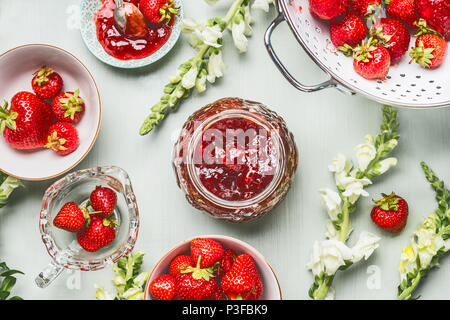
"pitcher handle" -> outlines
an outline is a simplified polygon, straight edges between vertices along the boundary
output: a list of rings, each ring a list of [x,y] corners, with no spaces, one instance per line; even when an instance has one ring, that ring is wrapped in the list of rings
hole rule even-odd
[[[51,263],[42,270],[36,278],[35,281],[38,287],[43,288],[47,287],[54,279],[60,275],[64,268],[64,266],[55,262],[56,261],[52,261]]]

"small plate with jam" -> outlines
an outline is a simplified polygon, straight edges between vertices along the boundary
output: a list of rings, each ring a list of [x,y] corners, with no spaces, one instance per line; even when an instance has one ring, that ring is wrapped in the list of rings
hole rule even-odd
[[[181,31],[180,23],[183,18],[183,11],[182,0],[173,0],[173,6],[178,10],[178,15],[173,15],[168,23],[163,22],[157,25],[148,24],[148,31],[145,36],[131,39],[118,31],[114,23],[113,14],[115,6],[115,0],[82,0],[81,5],[81,27],[80,29],[82,37],[86,45],[93,55],[106,64],[116,67],[130,69],[143,67],[151,64],[157,61],[167,54],[173,47],[179,38]],[[139,8],[139,0],[123,0],[132,3]]]

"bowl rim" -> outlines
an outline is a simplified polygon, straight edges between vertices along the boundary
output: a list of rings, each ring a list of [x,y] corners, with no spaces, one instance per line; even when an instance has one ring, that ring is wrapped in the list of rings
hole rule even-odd
[[[225,239],[230,241],[235,242],[241,245],[249,247],[253,250],[255,254],[259,255],[267,266],[268,266],[274,277],[277,284],[278,290],[280,296],[280,300],[283,300],[282,290],[277,276],[273,268],[270,264],[265,258],[259,251],[249,244],[243,241],[233,237],[229,236],[214,234],[210,234],[206,235],[201,235],[189,238],[183,241],[176,244],[159,259],[155,264],[151,272],[150,273],[145,286],[144,296],[144,300],[152,300],[149,294],[150,281],[156,269],[161,263],[164,260],[174,251],[183,245],[190,242],[196,238],[212,238]]]
[[[168,54],[175,46],[179,39],[181,35],[181,28],[180,23],[184,16],[184,9],[183,0],[177,0],[179,3],[179,16],[177,16],[176,21],[173,28],[170,36],[166,43],[157,50],[150,55],[144,58],[139,59],[121,60],[114,57],[108,54],[113,60],[109,61],[105,59],[94,53],[91,47],[87,42],[83,31],[85,27],[81,25],[79,29],[81,37],[83,42],[90,53],[101,62],[113,67],[123,69],[137,69],[146,67],[160,60]],[[158,57],[150,61],[142,63],[141,60],[147,59],[151,57],[163,48],[166,44],[172,37],[174,39],[171,45],[166,48],[164,53]],[[83,3],[90,0],[81,0],[80,3],[80,22],[81,20],[81,10]],[[126,61],[133,62],[129,65],[119,65],[118,63]]]
[[[13,51],[27,47],[33,47],[42,46],[61,51],[67,54],[75,60],[86,70],[93,82],[96,90],[98,99],[99,107],[99,117],[98,121],[95,135],[92,140],[90,145],[84,154],[72,165],[68,168],[61,172],[50,176],[38,178],[31,178],[23,177],[10,173],[5,170],[1,168],[0,169],[3,173],[21,180],[30,181],[42,181],[52,179],[60,176],[68,172],[78,165],[88,154],[91,150],[97,139],[100,129],[102,117],[102,103],[98,85],[89,69],[87,67],[82,61],[69,51],[57,46],[49,44],[41,43],[30,43],[17,46],[7,50],[0,54],[0,59],[7,54]]]

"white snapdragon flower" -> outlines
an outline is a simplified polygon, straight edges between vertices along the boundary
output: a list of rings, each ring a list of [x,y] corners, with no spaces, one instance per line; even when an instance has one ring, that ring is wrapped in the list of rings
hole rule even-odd
[[[380,175],[384,173],[397,164],[397,159],[393,157],[389,158],[387,158],[377,163],[375,168],[374,169],[375,172]]]
[[[348,247],[342,242],[334,239],[330,239],[319,242],[315,241],[313,248],[313,252],[311,253],[310,260],[307,265],[308,269],[312,270],[314,275],[319,275],[322,271],[329,275],[334,275],[341,266],[345,265],[345,261],[352,260],[353,256],[352,254],[352,250]]]
[[[253,9],[259,9],[264,11],[267,12],[269,11],[269,5],[274,3],[274,1],[272,0],[255,0],[252,6]]]
[[[190,34],[189,42],[193,48],[197,48],[204,44],[217,48],[222,46],[218,43],[223,35],[219,26],[217,25],[211,26],[207,26],[193,19],[189,18],[185,19],[181,22],[181,28],[183,32]]]
[[[337,219],[338,212],[339,214],[342,210],[341,207],[341,203],[342,201],[339,194],[336,192],[330,189],[326,188],[327,189],[320,189],[319,191],[321,196],[322,202],[326,207],[330,217],[333,221]]]
[[[182,70],[178,69],[177,70],[176,74],[175,74],[169,78],[170,83],[174,84],[179,82],[182,78]]]
[[[375,249],[379,247],[379,242],[381,238],[369,232],[363,231],[360,235],[358,241],[352,249],[353,255],[353,262],[355,263],[359,261],[364,258],[366,260],[371,256]]]
[[[181,30],[185,33],[192,33],[196,30],[198,29],[202,29],[204,27],[203,24],[191,18],[185,18],[187,19],[183,19],[180,24]]]
[[[208,67],[208,72],[207,79],[210,83],[214,83],[216,79],[222,77],[226,67],[223,61],[222,54],[221,50],[217,53],[213,53],[209,58]]]
[[[422,268],[424,268],[430,264],[432,259],[441,248],[445,247],[445,243],[440,235],[435,233],[434,230],[421,227],[420,226],[415,233],[417,240],[417,248],[416,248]]]
[[[114,300],[114,296],[104,289],[104,287],[98,284],[94,284],[94,286],[97,290],[96,291],[96,300]]]
[[[375,158],[376,154],[376,149],[374,143],[374,138],[372,135],[368,134],[365,138],[366,143],[358,145],[355,149],[356,155],[356,156],[358,160],[358,164],[359,170],[364,171],[372,160]]]
[[[333,239],[338,240],[340,233],[338,229],[337,231],[331,220],[327,220],[326,225],[327,230],[325,233],[326,238],[329,239]],[[348,221],[347,230],[346,228],[347,232],[345,239],[346,240],[348,239],[353,230],[353,227],[351,222],[350,220]]]
[[[182,86],[186,89],[190,89],[194,87],[196,83],[198,72],[198,70],[196,66],[192,66],[188,72],[184,75],[181,81]]]
[[[245,29],[244,33],[246,36],[250,36],[253,34],[253,30],[251,26],[251,25],[254,21],[253,17],[251,16],[250,7],[249,5],[248,5],[244,7],[244,15]]]
[[[424,219],[422,224],[424,228],[429,229],[436,230],[438,225],[439,222],[440,224],[440,218],[435,214],[437,213],[432,213],[425,219]]]
[[[408,273],[413,271],[417,268],[416,255],[415,251],[413,247],[405,247],[402,251],[401,255],[401,259],[399,267],[400,276],[402,281],[406,278]]]
[[[352,167],[352,163],[351,162],[346,156],[341,153],[338,153],[332,161],[332,162],[328,167],[329,171],[338,173],[342,172],[346,172],[346,173],[350,171]]]
[[[123,298],[127,300],[144,300],[144,292],[142,292],[141,288],[133,287],[123,293]]]
[[[246,26],[244,19],[242,19],[237,23],[233,23],[232,27],[231,28],[232,32],[232,36],[234,43],[235,47],[239,50],[240,54],[247,51],[248,41],[247,37],[245,36]]]
[[[196,88],[199,93],[204,92],[206,89],[207,74],[205,70],[203,70],[199,75],[197,78],[196,83]]]
[[[370,195],[364,190],[364,187],[372,183],[370,179],[365,178],[361,179],[358,179],[348,175],[343,171],[335,174],[336,185],[341,188],[345,190],[342,195],[349,198],[350,203],[355,203],[360,196],[366,196]]]

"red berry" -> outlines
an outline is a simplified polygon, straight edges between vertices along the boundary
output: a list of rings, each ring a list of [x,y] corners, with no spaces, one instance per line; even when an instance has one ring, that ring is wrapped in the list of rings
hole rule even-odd
[[[191,241],[191,254],[193,262],[197,262],[201,256],[200,268],[207,268],[213,266],[217,262],[221,260],[223,256],[223,248],[220,243],[216,241],[211,239],[201,238],[196,238]]]
[[[360,17],[367,18],[371,16],[377,12],[381,9],[381,0],[349,0],[349,8]]]
[[[61,229],[71,232],[78,232],[82,229],[85,224],[87,215],[85,208],[79,207],[75,202],[70,202],[65,204],[61,209],[56,216],[53,221],[54,226]]]
[[[260,277],[256,266],[253,259],[247,254],[243,254],[238,256],[237,256],[230,271],[226,273],[221,282],[221,286],[223,290],[225,295],[229,298],[233,300],[240,299],[245,300],[254,293],[257,285],[258,279]]]
[[[420,36],[416,39],[415,46],[409,52],[411,59],[410,64],[413,60],[425,68],[436,68],[440,66],[445,59],[448,47],[447,43],[444,39],[437,35],[431,34],[425,34]]]
[[[429,25],[443,35],[446,40],[450,40],[450,1],[446,0],[415,0],[415,5],[417,16],[426,20]]]
[[[99,214],[93,214],[90,218],[90,222],[87,227],[77,234],[77,240],[81,247],[90,252],[95,252],[111,243],[115,238],[115,231],[114,227],[116,224],[116,222],[108,219]]]
[[[117,194],[111,189],[107,187],[98,187],[91,193],[90,197],[91,205],[94,210],[102,213],[103,215],[108,216],[112,215],[116,206],[117,202]]]
[[[385,47],[390,53],[391,63],[398,60],[408,51],[410,39],[410,34],[407,29],[400,21],[388,18],[381,18],[376,25],[373,26],[370,31],[370,35],[375,39],[379,39],[379,44]]]
[[[224,250],[223,257],[218,267],[217,275],[220,277],[227,273],[231,268],[233,264],[236,257],[236,255],[232,250],[228,249],[226,250]]]
[[[348,7],[348,0],[309,0],[309,9],[312,15],[320,19],[329,20],[333,19],[346,12]]]
[[[363,43],[363,44],[355,49],[353,61],[353,65],[356,72],[363,77],[367,79],[384,79],[389,72],[390,62],[390,55],[386,48],[381,46],[373,45],[367,43]]]
[[[360,17],[349,11],[346,14],[331,21],[330,26],[330,37],[333,44],[341,50],[344,51],[343,45],[347,45],[353,47],[357,45],[363,41],[367,34],[367,29],[365,24]]]
[[[79,91],[78,89],[74,92],[64,92],[60,94],[53,100],[52,105],[52,110],[58,121],[71,123],[75,123],[79,121],[85,111],[85,103],[83,99],[79,95]]]
[[[47,143],[45,147],[50,149],[61,155],[67,155],[73,152],[77,149],[79,145],[79,141],[78,132],[76,128],[70,124],[64,122],[59,122],[49,127],[47,138]]]
[[[150,285],[149,290],[152,296],[157,300],[173,300],[175,296],[175,277],[166,274],[159,277],[152,281]]]
[[[173,0],[140,0],[139,5],[139,9],[146,19],[147,19],[149,23],[154,25],[158,25],[164,22],[169,23],[173,15],[178,15],[178,8],[175,8],[174,5]]]
[[[187,255],[179,255],[173,259],[170,265],[169,270],[170,275],[175,276],[183,271],[187,269],[187,267],[194,267],[195,264],[193,262],[191,256]]]
[[[41,69],[35,72],[31,83],[33,90],[39,98],[43,99],[47,99],[54,98],[62,89],[63,85],[63,81],[60,75],[51,68],[47,68],[45,65]]]
[[[371,217],[374,223],[381,228],[389,232],[394,233],[398,233],[402,231],[406,224],[409,210],[407,202],[402,198],[398,196],[393,193],[389,194],[391,195],[382,194],[383,196],[382,200],[374,201],[376,205],[372,210]]]
[[[391,0],[386,10],[386,14],[390,17],[398,20],[405,24],[408,27],[414,30],[417,28],[413,23],[416,22],[417,18],[415,10],[415,6],[414,1],[416,0]]]
[[[258,277],[256,283],[255,287],[250,294],[247,299],[248,300],[258,300],[261,298],[263,291],[263,285],[260,277]]]

